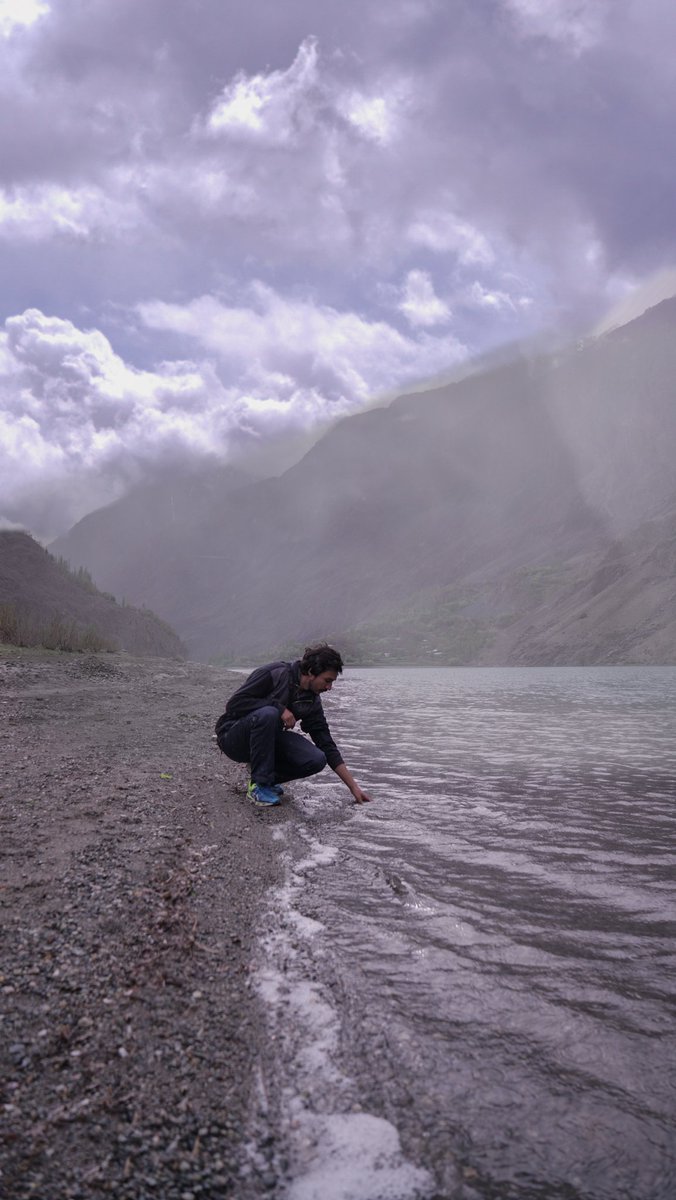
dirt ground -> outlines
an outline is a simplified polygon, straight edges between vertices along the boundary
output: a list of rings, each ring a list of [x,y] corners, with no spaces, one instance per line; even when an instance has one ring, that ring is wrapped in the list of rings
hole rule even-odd
[[[197,664],[115,655],[86,656],[4,651],[0,656],[0,814],[2,822],[2,956],[0,962],[0,1194],[4,1200],[85,1200],[100,1196],[186,1200],[259,1197],[273,1192],[275,1151],[255,1070],[261,1051],[262,1014],[249,983],[251,954],[267,888],[279,878],[268,817],[250,806],[243,795],[241,770],[228,763],[211,740],[213,724],[238,676]]]

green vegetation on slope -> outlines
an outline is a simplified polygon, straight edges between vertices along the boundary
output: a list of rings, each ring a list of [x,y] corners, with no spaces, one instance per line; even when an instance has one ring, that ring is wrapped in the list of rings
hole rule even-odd
[[[118,648],[116,643],[100,634],[93,626],[80,627],[73,621],[69,621],[57,616],[43,622],[35,619],[26,609],[14,604],[0,604],[0,643],[20,647],[34,647],[38,646],[48,649],[75,652],[115,652]]]
[[[411,600],[383,611],[378,616],[334,636],[349,661],[357,665],[380,665],[391,664],[459,666],[479,662],[494,644],[498,634],[524,620],[543,603],[550,601],[570,584],[572,572],[569,565],[543,564],[534,567],[523,567],[500,578],[494,578],[472,586],[449,586],[423,590]]]

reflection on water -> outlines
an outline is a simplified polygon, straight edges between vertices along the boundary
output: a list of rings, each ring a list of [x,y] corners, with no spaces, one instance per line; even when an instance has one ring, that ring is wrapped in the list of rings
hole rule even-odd
[[[385,1029],[395,1077],[370,1084],[422,1163],[443,1176],[443,1158],[456,1153],[464,1164],[467,1196],[607,1200],[672,1200],[676,1192],[675,888],[676,668],[570,669],[525,670],[417,669],[348,672],[326,705],[331,725],[353,771],[377,802],[326,834],[340,850],[340,869],[325,872],[320,899],[332,939],[362,1011],[361,1034],[377,1038]],[[336,786],[328,771],[319,788]]]

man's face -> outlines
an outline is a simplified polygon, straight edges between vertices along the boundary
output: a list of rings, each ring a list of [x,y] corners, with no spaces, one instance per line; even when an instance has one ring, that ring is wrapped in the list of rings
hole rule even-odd
[[[334,670],[326,670],[317,675],[310,675],[310,680],[309,687],[313,692],[317,694],[330,691],[339,674]]]

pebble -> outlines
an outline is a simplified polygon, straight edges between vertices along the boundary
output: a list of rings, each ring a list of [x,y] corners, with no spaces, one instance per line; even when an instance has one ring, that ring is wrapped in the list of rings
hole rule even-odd
[[[19,874],[31,847],[43,862],[39,891],[9,886],[5,893],[7,959],[0,963],[0,985],[6,996],[20,991],[27,1004],[9,1005],[2,1036],[8,1049],[6,1123],[22,1135],[6,1145],[15,1186],[11,1200],[93,1200],[97,1196],[128,1200],[209,1200],[237,1194],[236,1178],[247,1136],[252,1055],[261,1023],[248,1021],[249,1046],[242,1038],[241,1016],[246,999],[245,981],[194,947],[195,919],[205,930],[205,944],[230,948],[232,937],[241,940],[245,960],[264,888],[274,881],[275,863],[264,834],[243,807],[221,803],[228,788],[225,761],[213,776],[204,774],[202,741],[175,716],[192,708],[192,694],[201,713],[222,710],[223,674],[215,669],[207,684],[199,667],[191,694],[192,665],[165,664],[173,686],[160,696],[148,673],[151,662],[124,657],[117,668],[114,696],[105,678],[95,693],[78,691],[70,660],[58,658],[26,668],[41,675],[45,715],[40,758],[30,758],[31,811],[17,771],[0,800],[17,840]],[[191,844],[198,792],[211,843],[219,849],[240,838],[256,864],[242,896],[242,866],[224,854],[219,872],[208,870]],[[22,722],[0,725],[0,751],[11,764],[32,725],[28,697]],[[153,780],[169,744],[181,763],[182,781],[170,793]],[[190,1001],[201,1001],[198,1029]],[[167,839],[158,858],[158,837]],[[189,1158],[199,1136],[199,1152]]]

